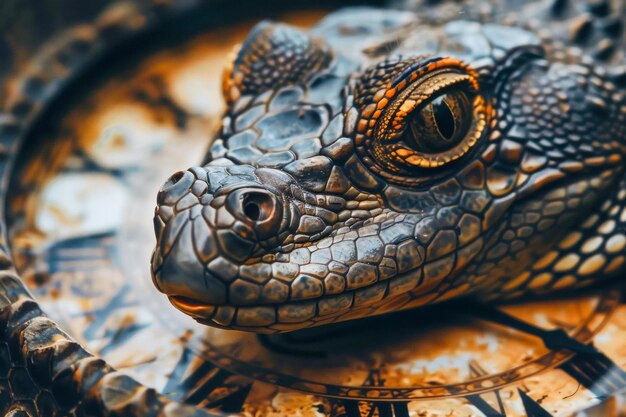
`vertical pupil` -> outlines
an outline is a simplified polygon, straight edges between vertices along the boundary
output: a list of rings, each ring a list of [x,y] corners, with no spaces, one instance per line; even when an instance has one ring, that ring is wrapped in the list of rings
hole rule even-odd
[[[455,131],[455,124],[454,117],[450,109],[445,101],[446,95],[441,95],[443,96],[438,97],[432,101],[432,105],[434,117],[438,129],[442,136],[447,140],[449,140],[453,138]]]

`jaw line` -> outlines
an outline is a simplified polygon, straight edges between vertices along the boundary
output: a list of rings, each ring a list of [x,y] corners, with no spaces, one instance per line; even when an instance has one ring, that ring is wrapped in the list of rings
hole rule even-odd
[[[173,306],[182,312],[195,318],[200,318],[205,319],[209,317],[213,314],[215,310],[218,306],[205,303],[201,301],[182,296],[178,296],[168,295],[168,299]]]

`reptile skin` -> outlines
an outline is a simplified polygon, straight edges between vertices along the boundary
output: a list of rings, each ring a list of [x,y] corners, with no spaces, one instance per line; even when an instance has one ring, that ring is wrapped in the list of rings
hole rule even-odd
[[[490,302],[577,288],[624,272],[626,265],[626,179],[623,172],[626,147],[626,101],[624,87],[623,6],[618,2],[518,2],[500,2],[485,15],[479,6],[411,4],[412,11],[360,8],[334,12],[307,32],[286,25],[266,22],[257,25],[239,49],[224,77],[224,95],[227,105],[219,137],[213,141],[204,164],[174,174],[159,191],[154,221],[157,242],[152,261],[153,281],[177,308],[207,325],[259,332],[280,332],[377,315],[463,297]]]

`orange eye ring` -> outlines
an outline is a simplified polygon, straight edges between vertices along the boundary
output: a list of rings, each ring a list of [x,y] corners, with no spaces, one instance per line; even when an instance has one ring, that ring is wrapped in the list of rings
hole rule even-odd
[[[459,60],[448,58],[428,58],[420,57],[409,61],[381,87],[373,94],[367,96],[369,102],[358,100],[358,90],[355,99],[361,108],[360,119],[357,125],[355,143],[357,151],[371,170],[388,179],[405,184],[419,184],[424,182],[424,178],[415,178],[416,170],[429,170],[444,167],[448,164],[460,159],[474,148],[484,134],[487,125],[490,106],[479,92],[478,76],[473,70]]]
[[[471,114],[466,114],[462,116],[470,120],[465,121],[468,125],[467,132],[463,137],[459,137],[457,143],[450,147],[439,152],[431,152],[411,146],[403,141],[395,141],[391,139],[390,128],[380,132],[380,136],[372,144],[371,154],[383,165],[394,172],[403,167],[409,168],[414,167],[425,169],[441,167],[462,157],[474,147],[480,138],[486,126],[486,111],[484,99],[479,95],[474,95],[471,104]],[[412,116],[410,112],[403,120],[399,130],[395,137],[406,132],[406,120]],[[415,113],[420,109],[411,111]]]

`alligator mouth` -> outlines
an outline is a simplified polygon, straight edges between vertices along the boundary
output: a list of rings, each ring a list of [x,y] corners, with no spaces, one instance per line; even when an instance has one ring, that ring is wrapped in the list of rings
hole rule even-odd
[[[181,296],[168,296],[170,303],[177,309],[193,318],[200,323],[213,327],[259,333],[271,333],[289,331],[314,326],[319,322],[332,321],[344,314],[351,313],[352,293],[345,293],[335,296],[330,296],[324,300],[346,300],[335,304],[344,304],[336,311],[324,311],[330,307],[320,307],[315,299],[294,301],[282,303],[244,306],[224,305],[214,305],[190,298]],[[292,313],[290,318],[281,317],[281,313],[289,309]]]
[[[167,294],[168,299],[173,306],[201,323],[216,327],[258,332],[288,331],[324,323],[344,320],[344,315],[356,319],[361,317],[360,312],[371,309],[383,314],[382,309],[389,305],[389,312],[399,309],[400,305],[392,307],[399,298],[412,294],[410,301],[423,297],[439,283],[438,279],[433,280],[425,279],[422,270],[429,266],[450,264],[448,254],[424,263],[417,269],[404,272],[368,285],[334,294],[326,294],[316,297],[286,301],[278,303],[266,303],[234,304],[227,301],[223,303],[212,303],[189,295]],[[358,299],[367,293],[380,295],[367,302],[362,302]],[[459,247],[459,250],[479,244],[480,239],[476,238]],[[393,280],[397,283],[394,290],[390,290]]]
[[[168,296],[169,301],[178,309],[188,315],[199,318],[208,317],[213,314],[217,306],[208,304],[199,300],[195,300],[191,298],[182,296]]]

